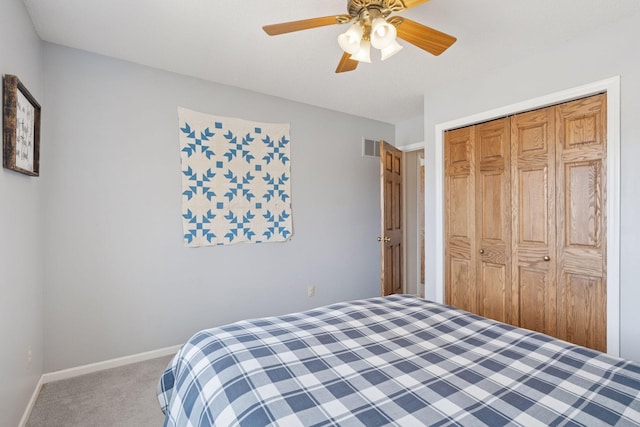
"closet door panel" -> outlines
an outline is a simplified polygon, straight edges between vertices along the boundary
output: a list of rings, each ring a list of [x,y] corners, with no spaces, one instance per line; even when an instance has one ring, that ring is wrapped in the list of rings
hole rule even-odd
[[[493,319],[508,323],[514,323],[511,307],[512,302],[511,269],[511,213],[510,174],[510,121],[505,118],[477,125],[475,129],[476,157],[478,161],[476,173],[476,193],[475,197],[476,219],[476,245],[474,249],[477,254],[478,301],[479,305],[477,313]]]
[[[471,182],[471,177],[467,175],[461,176],[452,176],[449,183],[450,190],[448,194],[451,206],[451,232],[450,237],[463,239],[465,241],[470,238],[470,220],[472,213],[470,210],[473,206],[473,201],[471,191],[474,188]]]
[[[560,188],[557,199],[559,222],[558,247],[558,296],[559,300],[558,335],[562,339],[606,352],[606,231],[605,204],[606,198],[604,182],[606,182],[606,99],[604,94],[557,106],[556,112],[558,147],[557,184]]]
[[[556,308],[557,304],[556,283],[556,252],[555,179],[555,118],[554,107],[543,109],[521,114],[512,118],[511,129],[512,183],[512,245],[513,249],[512,272],[515,289],[513,294],[515,310],[519,316],[519,326],[552,335],[556,333]]]
[[[482,316],[502,321],[504,322],[508,315],[508,302],[506,297],[507,281],[507,270],[505,263],[495,264],[490,262],[482,261],[480,268],[480,285],[479,294],[481,299],[480,303]]]
[[[471,312],[477,312],[476,270],[475,266],[476,257],[472,247],[475,237],[475,182],[474,178],[475,168],[473,156],[474,134],[470,127],[446,132],[445,137],[445,204],[446,208],[445,217],[445,299],[446,303]]]
[[[569,196],[565,206],[566,214],[566,247],[578,247],[598,249],[600,246],[601,234],[599,214],[602,210],[599,180],[601,176],[601,160],[593,160],[585,162],[579,162],[565,163],[565,188]]]
[[[605,311],[600,309],[599,304],[606,298],[602,279],[594,276],[564,271],[562,281],[562,317],[560,338],[567,340],[567,341],[602,351],[606,351],[606,316]]]
[[[475,301],[475,293],[470,290],[472,268],[469,260],[462,257],[451,256],[448,260],[449,279],[450,285],[450,290],[447,294],[447,303],[456,307],[469,311],[473,311],[472,308],[476,306]]]
[[[516,172],[515,179],[518,181],[520,190],[514,198],[517,203],[517,208],[518,217],[516,218],[518,243],[524,245],[539,246],[543,246],[547,247],[550,240],[549,231],[549,224],[548,220],[550,207],[549,199],[551,196],[549,193],[549,168],[545,165],[532,165],[526,166],[524,161],[518,164],[518,168]]]
[[[480,186],[479,190],[483,197],[475,202],[480,204],[481,219],[480,238],[488,242],[502,243],[504,239],[505,228],[503,210],[508,207],[504,196],[505,190],[509,183],[505,182],[504,169],[496,170],[492,170],[481,172],[480,179]]]
[[[526,266],[526,261],[520,259],[520,264],[517,272],[518,282],[520,286],[520,295],[522,303],[520,305],[520,326],[524,328],[549,334],[555,330],[555,319],[550,319],[549,311],[553,308],[549,306],[550,293],[549,289],[551,285],[550,280],[554,275],[549,274],[549,269],[531,262],[531,267]],[[553,312],[555,315],[555,308]]]

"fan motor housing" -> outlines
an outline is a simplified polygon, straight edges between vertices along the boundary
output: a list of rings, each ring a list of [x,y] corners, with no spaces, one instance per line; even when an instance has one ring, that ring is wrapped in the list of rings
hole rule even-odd
[[[386,17],[392,13],[401,11],[406,8],[404,4],[401,0],[348,0],[347,8],[349,15],[353,18],[365,19],[370,17],[372,11],[373,15]]]

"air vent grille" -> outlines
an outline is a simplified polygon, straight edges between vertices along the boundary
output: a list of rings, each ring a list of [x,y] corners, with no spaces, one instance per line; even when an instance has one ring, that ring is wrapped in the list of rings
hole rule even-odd
[[[363,156],[365,157],[380,158],[380,148],[379,142],[371,139],[363,139]]]

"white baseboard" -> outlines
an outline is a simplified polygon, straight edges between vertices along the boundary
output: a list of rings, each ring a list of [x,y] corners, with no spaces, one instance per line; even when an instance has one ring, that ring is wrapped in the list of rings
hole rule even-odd
[[[175,354],[181,346],[180,345],[169,347],[132,355],[95,363],[80,366],[76,367],[43,374],[41,383],[46,384],[52,382],[71,378],[91,373],[122,366],[169,355]]]
[[[41,376],[30,399],[21,419],[20,418],[19,427],[24,427],[29,418],[30,415],[35,404],[43,384],[43,377]]]
[[[39,393],[43,385],[52,382],[71,378],[108,369],[114,368],[161,357],[173,355],[180,349],[179,345],[164,348],[122,357],[101,362],[94,363],[43,374],[38,382],[31,398],[20,421],[19,427],[24,427],[29,417],[37,399]]]

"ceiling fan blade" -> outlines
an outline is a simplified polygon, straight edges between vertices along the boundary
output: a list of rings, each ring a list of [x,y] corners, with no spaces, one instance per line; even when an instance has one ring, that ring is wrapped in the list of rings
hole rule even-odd
[[[263,26],[263,29],[267,34],[272,36],[292,32],[325,26],[348,22],[352,19],[349,15],[334,15],[332,16],[322,17],[296,21],[282,23]]]
[[[352,71],[356,69],[358,65],[358,61],[351,59],[351,54],[344,52],[336,69],[334,73],[340,73],[345,72]]]
[[[425,3],[430,0],[401,0],[401,1],[403,4],[405,9],[408,9],[421,4]]]
[[[406,18],[394,17],[393,23],[396,27],[398,37],[434,55],[439,55],[449,48],[457,39],[454,37]]]

